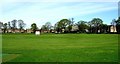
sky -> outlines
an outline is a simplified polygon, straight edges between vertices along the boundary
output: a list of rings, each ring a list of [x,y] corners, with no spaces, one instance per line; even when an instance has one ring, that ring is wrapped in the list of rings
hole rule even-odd
[[[9,21],[12,21],[14,19],[18,20],[21,19],[26,23],[26,28],[30,28],[30,26],[32,23],[36,23],[39,28],[44,24],[47,22],[51,22],[53,26],[56,22],[57,22],[61,20],[62,19],[67,19],[74,18],[74,21],[77,22],[81,20],[87,21],[91,21],[94,18],[101,18],[104,22],[104,23],[109,25],[110,23],[113,19],[117,19],[118,15],[118,0],[111,0],[107,1],[109,0],[104,1],[100,0],[87,1],[87,0],[86,1],[80,0],[82,1],[75,0],[71,0],[67,1],[69,0],[63,1],[57,0],[51,1],[53,0],[46,0],[40,1],[36,0],[32,1],[23,0],[19,0],[15,1],[17,0],[5,1],[6,0],[2,1],[1,0],[0,13],[0,21],[5,23]]]

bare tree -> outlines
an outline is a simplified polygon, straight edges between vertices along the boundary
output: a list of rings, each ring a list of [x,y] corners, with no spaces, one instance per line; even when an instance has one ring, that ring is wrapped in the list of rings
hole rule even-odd
[[[18,20],[18,26],[21,32],[22,28],[23,30],[25,26],[26,25],[23,20]]]
[[[48,33],[52,27],[52,24],[50,22],[46,22],[45,25],[45,26],[47,30]]]
[[[11,29],[11,25],[9,21],[8,24],[8,29]]]
[[[111,23],[111,24],[113,27],[113,32],[115,32],[116,24],[116,19],[113,19]]]
[[[17,20],[15,19],[11,21],[12,27],[11,27],[13,31],[17,28],[16,26]]]
[[[4,31],[3,32],[5,33],[7,29],[7,23],[4,23],[3,26],[4,27]]]
[[[0,28],[1,30],[3,26],[3,22],[0,22]]]

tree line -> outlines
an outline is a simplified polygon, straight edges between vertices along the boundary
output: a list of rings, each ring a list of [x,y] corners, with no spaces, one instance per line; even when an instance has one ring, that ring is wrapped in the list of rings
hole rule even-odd
[[[4,33],[9,29],[13,30],[14,31],[17,29],[21,30],[24,29],[24,28],[26,25],[23,20],[19,20],[13,19],[15,20],[10,21],[7,23],[2,24],[4,23],[2,22],[0,22],[0,29],[3,29],[3,33]],[[17,22],[18,24],[18,29],[17,26]]]
[[[120,17],[117,18],[119,19],[113,19],[111,23],[111,25],[104,24],[102,19],[98,18],[94,18],[90,21],[87,21],[81,20],[75,23],[74,18],[68,19],[62,19],[56,23],[55,24],[53,27],[52,25],[50,22],[46,22],[39,30],[36,23],[32,23],[31,26],[31,31],[32,29],[34,34],[36,30],[51,32],[54,31],[56,33],[109,33],[110,26],[113,26],[113,29],[115,26],[117,33],[120,33]],[[21,20],[15,20],[17,19],[13,20],[7,23],[0,22],[0,28],[3,29],[3,33],[4,33],[9,29],[13,30],[13,31],[17,29],[19,29],[21,31],[22,29],[23,31],[26,25],[23,20],[19,19]],[[17,26],[18,24],[18,28]]]

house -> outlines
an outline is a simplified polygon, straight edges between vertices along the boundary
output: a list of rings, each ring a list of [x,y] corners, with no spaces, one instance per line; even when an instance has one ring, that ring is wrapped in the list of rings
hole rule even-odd
[[[116,26],[111,25],[107,25],[110,26],[108,28],[108,32],[112,33],[116,33],[117,31]]]
[[[72,31],[78,31],[79,30],[77,25],[73,25],[72,28],[71,32]]]
[[[20,30],[19,29],[15,29],[14,32],[15,33],[20,33]]]
[[[41,31],[42,30],[36,30],[35,33],[36,35],[40,35]]]
[[[53,29],[51,29],[50,32],[53,33],[56,31]]]
[[[26,31],[23,29],[19,31],[22,33],[24,33]]]
[[[23,29],[22,30],[18,29],[12,30],[14,29],[8,29],[7,28],[6,33],[22,33],[26,31]]]
[[[65,31],[65,29],[62,29],[62,33],[66,32]]]
[[[7,29],[8,33],[12,33],[13,32],[12,29],[8,29],[8,31]]]
[[[117,32],[116,27],[117,26],[110,26],[110,32]]]
[[[33,30],[31,29],[26,29],[26,33],[33,33]]]

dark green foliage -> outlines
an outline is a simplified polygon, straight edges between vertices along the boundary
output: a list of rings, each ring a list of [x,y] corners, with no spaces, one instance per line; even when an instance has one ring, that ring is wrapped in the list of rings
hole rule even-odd
[[[107,33],[108,32],[108,28],[109,28],[107,24],[101,24],[99,28],[100,29],[100,33]]]
[[[117,32],[120,34],[120,17],[117,17],[119,18],[115,21],[116,23]]]
[[[31,24],[31,28],[35,34],[36,29],[37,31],[37,27],[36,23],[32,23],[34,24]]]
[[[77,25],[79,29],[80,34],[81,33],[85,33],[86,32],[85,29],[88,29],[88,26],[86,21],[82,21],[82,20],[78,22]]]
[[[58,22],[57,22],[56,26],[56,30],[60,32],[62,32],[62,28],[63,29],[66,31],[72,30],[71,29],[71,21],[67,19],[63,19],[61,20]]]
[[[103,24],[103,23],[102,19],[98,18],[94,18],[91,20],[92,32],[94,33],[98,33],[98,30],[101,30],[99,29],[101,24]]]

